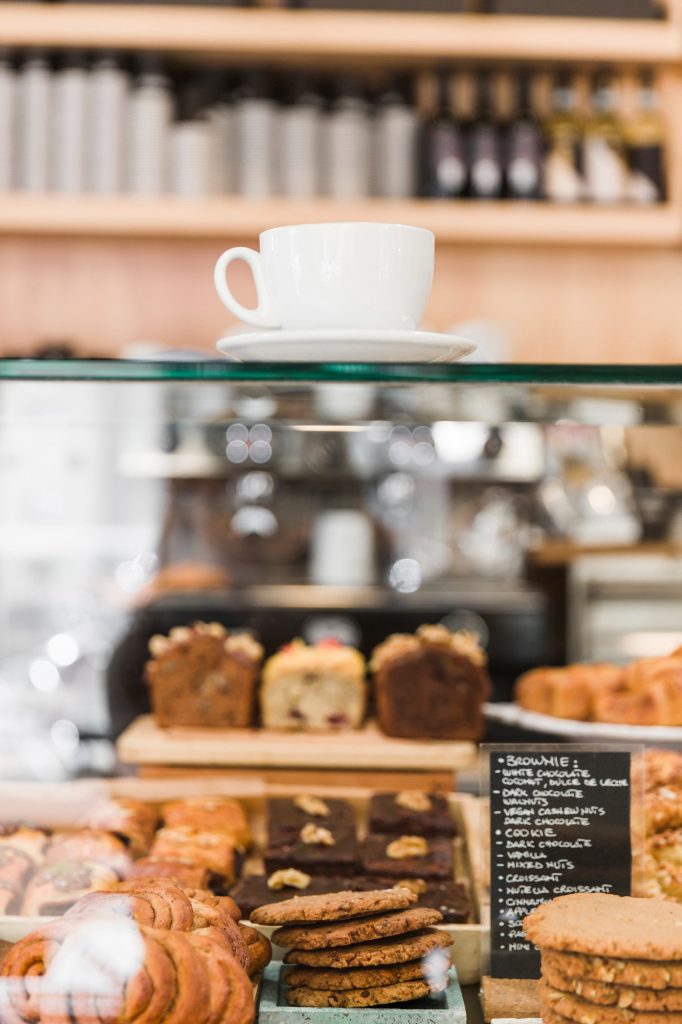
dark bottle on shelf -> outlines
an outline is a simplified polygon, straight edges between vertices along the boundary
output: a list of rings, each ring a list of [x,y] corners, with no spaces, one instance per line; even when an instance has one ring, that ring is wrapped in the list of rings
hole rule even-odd
[[[572,75],[568,72],[563,72],[555,79],[552,91],[552,110],[546,126],[546,148],[544,164],[544,193],[546,198],[554,203],[569,204],[580,202],[585,195],[582,161],[582,124],[577,111],[577,95]]]
[[[665,200],[666,193],[664,149],[665,129],[652,71],[645,70],[639,74],[635,112],[626,125],[626,141],[629,173],[628,196],[633,203],[640,205],[650,205]]]
[[[493,100],[490,75],[486,72],[481,72],[478,77],[477,86],[477,99],[475,121],[471,131],[470,148],[470,174],[469,193],[471,198],[481,200],[494,200],[502,197],[504,180],[503,171],[503,144],[502,129],[497,120]]]
[[[522,73],[517,80],[517,104],[516,113],[508,130],[507,138],[505,170],[506,193],[509,198],[523,200],[539,200],[543,193],[542,173],[543,169],[543,150],[541,130],[533,109],[531,94],[531,76],[527,73]]]
[[[467,156],[464,132],[452,109],[450,94],[450,75],[442,70],[437,77],[437,91],[435,102],[422,127],[420,148],[421,152],[420,192],[424,197],[457,199],[465,195],[467,186]]]

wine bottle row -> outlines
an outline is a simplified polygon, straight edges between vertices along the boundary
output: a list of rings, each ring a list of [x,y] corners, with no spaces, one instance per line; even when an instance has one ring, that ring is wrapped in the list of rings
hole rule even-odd
[[[44,193],[159,196],[167,193],[194,198],[232,193],[256,200],[269,197],[357,199],[368,197],[497,200],[651,204],[665,199],[664,127],[654,77],[644,69],[627,86],[607,70],[596,73],[581,90],[570,70],[557,73],[538,90],[539,78],[527,70],[518,73],[443,69],[411,75],[392,74],[370,82],[355,76],[315,76],[298,72],[275,76],[262,70],[177,72],[153,54],[130,59],[106,51],[89,58],[74,50],[50,57],[44,52],[0,53],[0,190]]]

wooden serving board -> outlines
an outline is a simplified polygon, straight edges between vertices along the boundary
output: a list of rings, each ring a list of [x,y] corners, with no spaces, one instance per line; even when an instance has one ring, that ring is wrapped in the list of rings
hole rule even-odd
[[[152,715],[137,718],[120,737],[117,746],[118,755],[122,762],[139,765],[175,765],[213,767],[285,768],[389,771],[393,770],[419,772],[442,771],[456,772],[475,763],[477,749],[474,743],[464,741],[399,739],[386,736],[371,722],[359,730],[336,733],[291,733],[260,729],[232,730],[186,727],[160,728]]]
[[[266,832],[266,802],[268,797],[293,796],[301,792],[301,786],[264,785],[224,776],[205,780],[197,778],[143,779],[128,777],[110,780],[82,780],[70,783],[51,784],[29,783],[0,783],[0,806],[7,820],[20,817],[50,828],[71,828],[94,802],[106,795],[135,798],[153,803],[201,795],[222,795],[235,797],[244,804],[255,840],[255,851],[248,859],[246,867],[250,870],[263,870],[258,850],[264,847]],[[477,868],[479,856],[480,814],[478,799],[466,794],[449,793],[448,799],[459,832],[454,842],[455,880],[463,882],[469,887],[474,917],[473,923],[440,925],[452,938],[451,956],[462,985],[475,984],[480,977],[482,939],[480,878]],[[366,833],[369,790],[345,787],[307,786],[305,792],[324,798],[340,798],[348,801],[355,809],[360,839]],[[0,916],[0,940],[15,942],[51,918]],[[285,950],[273,945],[273,960],[282,960]],[[275,929],[258,926],[267,936]]]

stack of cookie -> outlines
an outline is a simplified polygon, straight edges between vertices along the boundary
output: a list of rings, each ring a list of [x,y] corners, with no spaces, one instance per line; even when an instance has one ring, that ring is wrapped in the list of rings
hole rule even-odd
[[[525,919],[526,936],[540,948],[542,956],[542,977],[540,987],[543,1021],[547,1024],[678,1024],[682,1021],[682,907],[667,901],[614,896],[601,893],[581,893],[561,897],[540,906]]]
[[[407,1002],[445,991],[448,985],[451,962],[448,952],[451,941],[448,935],[431,927],[442,919],[440,913],[434,909],[413,907],[418,897],[408,889],[390,889],[371,892],[350,892],[302,897],[261,907],[252,914],[252,921],[262,925],[279,925],[272,938],[277,945],[289,947],[283,962],[295,966],[284,974],[287,1001],[291,1005],[307,1007],[349,1007],[376,1006]]]

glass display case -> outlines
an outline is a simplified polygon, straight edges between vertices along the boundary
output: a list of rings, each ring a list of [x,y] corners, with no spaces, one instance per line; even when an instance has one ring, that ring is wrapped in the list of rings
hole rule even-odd
[[[269,654],[299,634],[310,642],[330,634],[369,653],[384,637],[432,621],[475,631],[488,651],[496,699],[508,699],[516,676],[536,665],[603,656],[580,621],[590,602],[569,599],[582,575],[578,556],[620,554],[627,564],[645,568],[644,554],[662,561],[669,594],[674,591],[677,544],[682,543],[678,454],[682,428],[682,375],[676,366],[238,364],[221,360],[176,362],[7,360],[0,363],[0,456],[2,467],[1,665],[6,708],[3,776],[58,777],[114,767],[110,749],[97,738],[115,736],[149,705],[141,678],[149,636],[199,617],[256,631]],[[618,659],[656,651],[656,629],[634,638],[627,624],[612,627],[626,638],[609,655]],[[660,618],[663,644],[677,637],[673,612]],[[638,601],[637,572],[630,572],[631,600]]]
[[[474,838],[476,743],[482,739],[551,739],[552,729],[495,714],[495,705],[513,707],[515,680],[539,666],[605,660],[616,666],[682,648],[680,561],[682,546],[682,369],[678,366],[371,364],[241,364],[216,361],[0,360],[0,767],[2,820],[31,818],[37,826],[93,825],[80,805],[108,795],[159,802],[193,792],[238,795],[259,822],[264,800],[322,787],[353,789],[352,805],[365,823],[372,790],[442,791],[460,836],[455,878],[468,878],[470,910],[449,925],[458,930],[460,980],[477,981],[482,930],[475,906],[483,871]],[[252,706],[246,719],[167,729],[151,712],[148,659],[167,656],[169,637],[185,644],[196,622],[208,624],[203,639],[241,637],[237,660],[255,649],[267,660],[297,639],[331,654],[353,648],[371,663],[373,683],[363,694],[357,717],[348,687],[321,729],[308,729],[307,711],[283,730],[267,726],[254,679],[244,675]],[[438,625],[475,646],[471,665],[485,665],[490,686],[471,683],[488,710],[487,724],[448,737],[387,727],[376,652],[393,633],[414,639],[423,625]],[[0,937],[8,942],[26,933],[15,897]],[[419,719],[420,679],[416,674],[411,718]],[[198,667],[185,659],[179,669],[191,675]],[[354,669],[338,669],[346,683]]]

